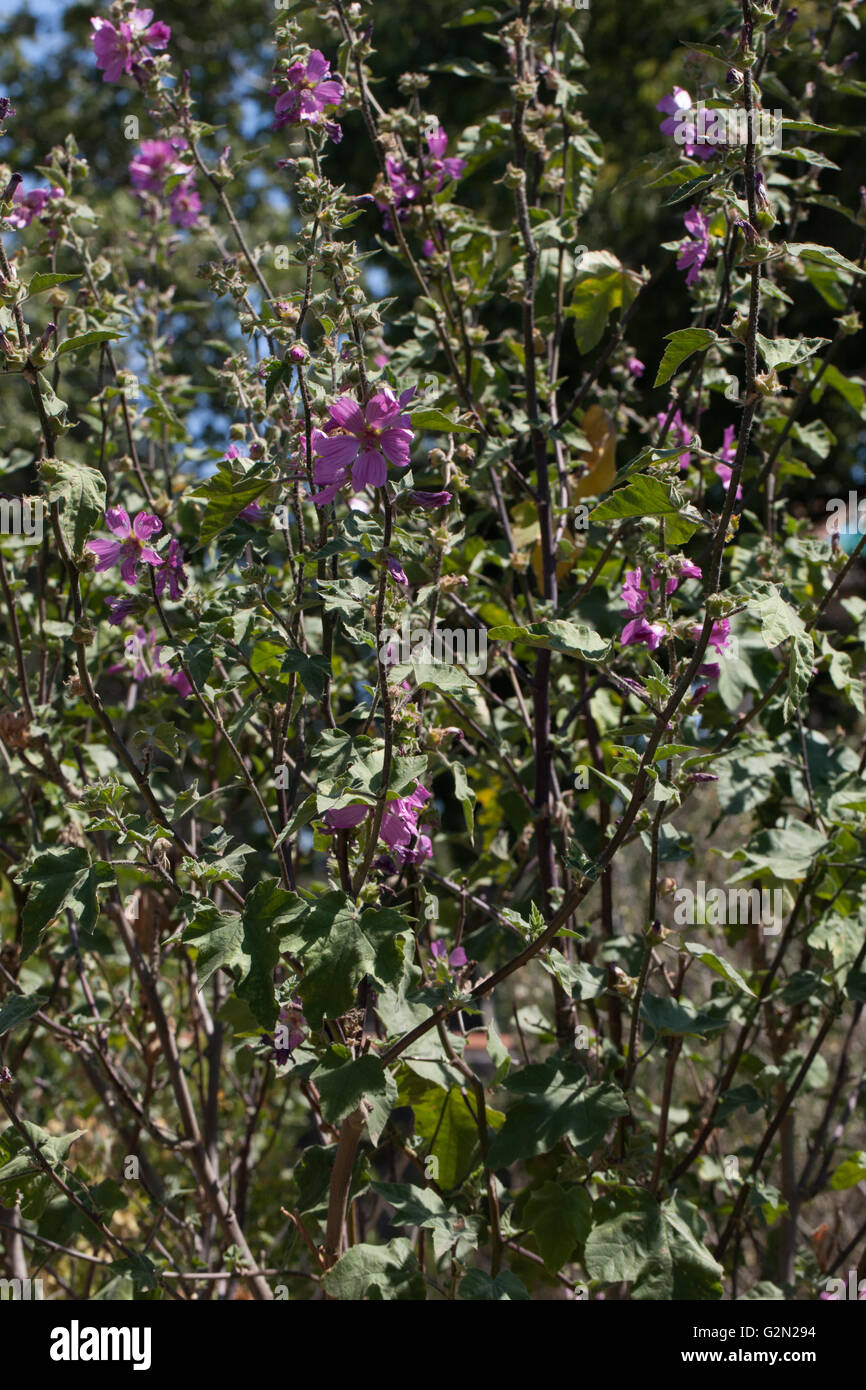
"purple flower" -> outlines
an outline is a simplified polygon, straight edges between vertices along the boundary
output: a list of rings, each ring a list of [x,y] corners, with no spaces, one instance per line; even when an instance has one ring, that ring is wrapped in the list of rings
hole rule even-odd
[[[387,568],[393,579],[398,583],[408,587],[409,581],[398,561],[389,555],[386,560]]]
[[[430,793],[417,783],[411,796],[387,801],[381,823],[380,837],[396,854],[401,863],[417,863],[432,856],[432,844],[428,836],[421,833],[418,826],[419,813],[430,799]]]
[[[164,197],[166,180],[179,175],[185,176],[169,192],[169,216],[173,225],[187,227],[194,224],[203,206],[192,176],[193,167],[178,157],[180,151],[188,148],[187,141],[180,137],[172,140],[156,140],[142,141],[139,150],[130,163],[129,169],[132,186],[139,192]]]
[[[686,283],[689,287],[697,282],[709,249],[709,221],[701,213],[697,207],[692,207],[684,214],[684,224],[692,239],[683,242],[680,248],[680,255],[676,265],[679,270],[688,269]]]
[[[270,90],[270,95],[277,95],[274,111],[275,117],[273,129],[278,130],[287,125],[305,125],[322,128],[336,144],[342,139],[342,132],[339,124],[325,116],[326,108],[337,108],[343,99],[343,83],[339,74],[331,75],[329,62],[319,50],[313,50],[305,62],[294,62]]]
[[[186,575],[183,566],[184,553],[183,548],[177,540],[172,538],[162,567],[155,578],[155,589],[159,598],[168,584],[171,601],[179,601],[182,596],[182,590],[186,582]]]
[[[134,9],[129,16],[128,21],[121,22],[118,29],[109,21],[96,17],[91,18],[92,29],[90,37],[93,44],[97,68],[104,71],[103,82],[118,82],[124,74],[132,74],[135,61],[150,57],[149,48],[164,49],[170,39],[171,29],[162,22],[151,23],[154,11]]]
[[[736,453],[736,431],[733,425],[726,427],[724,432],[722,446],[719,452],[719,461],[714,466],[714,471],[721,480],[726,492],[730,486],[733,471],[730,464]],[[743,494],[742,485],[738,484],[736,495],[737,500],[742,499]]]
[[[7,119],[16,115],[16,110],[13,108],[9,97],[0,97],[0,126]]]
[[[708,646],[721,653],[729,644],[730,638],[730,621],[727,617],[714,621],[709,638]],[[693,629],[693,637],[695,641],[699,640],[703,628],[699,626]]]
[[[161,655],[162,647],[156,642],[156,633],[152,630],[148,633],[140,626],[136,632],[126,639],[124,646],[126,658],[134,662],[132,677],[135,682],[140,683],[152,676],[160,676],[166,684],[174,688],[182,698],[186,698],[194,692],[184,671],[173,672],[167,662],[163,661]],[[109,668],[110,673],[125,671],[126,667],[123,662]]]
[[[20,182],[12,196],[12,209],[7,218],[10,226],[18,230],[28,227],[36,217],[41,219],[48,203],[63,196],[62,190],[58,187],[52,186],[47,189],[34,189],[25,193]]]
[[[430,799],[430,793],[417,783],[415,789],[408,797],[393,799],[386,803],[380,827],[380,838],[393,850],[400,864],[419,863],[433,855],[432,843],[429,837],[420,830],[418,825],[419,813]],[[326,811],[323,818],[328,827],[333,830],[353,828],[362,822],[372,809],[367,805],[356,803],[339,809]]]
[[[444,940],[439,939],[431,943],[431,953],[437,961],[447,961],[450,973],[466,965],[467,961],[466,951],[460,946],[456,947],[449,954]]]
[[[626,362],[626,367],[631,376],[635,378],[639,378],[643,375],[645,368],[645,364],[635,356],[630,356]]]
[[[169,196],[169,215],[172,225],[186,228],[195,224],[202,209],[202,202],[192,177],[189,176],[173,188]]]
[[[413,490],[409,494],[410,501],[415,505],[425,509],[436,509],[449,505],[452,499],[452,494],[446,490],[436,491]]]
[[[691,432],[682,420],[681,411],[677,409],[670,422],[669,431],[673,433],[676,442],[682,445],[688,445],[691,441]],[[678,460],[681,472],[686,472],[690,462],[690,454],[687,449],[685,453],[681,454]],[[663,428],[669,411],[660,411],[656,416],[660,429]]]
[[[307,1024],[301,1008],[302,1001],[297,997],[292,1000],[291,1006],[280,1008],[277,1032],[280,1036],[280,1043],[286,1043],[284,1047],[277,1044],[276,1033],[274,1039],[274,1060],[276,1065],[283,1065],[291,1059],[293,1053],[303,1042],[306,1034]]]
[[[688,157],[698,156],[703,159],[710,159],[716,152],[715,146],[699,139],[694,122],[686,122],[684,118],[686,112],[692,110],[692,99],[688,92],[678,86],[674,86],[672,93],[662,98],[656,105],[656,109],[666,114],[668,118],[660,124],[660,132],[666,135],[674,135],[682,126],[682,135],[678,143],[682,144]]]
[[[322,506],[331,502],[348,478],[351,467],[351,488],[357,493],[367,486],[382,487],[386,483],[388,462],[399,468],[408,467],[413,436],[410,417],[401,410],[415,392],[413,387],[396,399],[388,389],[377,392],[363,408],[352,396],[342,396],[330,406],[329,422],[324,431],[314,431],[314,479],[322,490],[312,495],[316,506]]]
[[[665,592],[668,597],[677,590],[680,580],[691,577],[696,578],[702,578],[702,571],[699,566],[679,555],[676,559],[676,573],[668,577],[665,584]],[[660,581],[657,571],[650,575],[650,585],[653,591],[659,588]]]
[[[650,651],[654,651],[659,645],[665,634],[665,628],[660,624],[648,622],[644,617],[640,616],[627,623],[623,629],[620,639],[621,646],[645,643]]]
[[[718,775],[705,772],[693,772],[688,774],[687,780],[697,784],[703,784],[718,781]]]
[[[130,180],[134,189],[162,196],[166,179],[173,174],[185,174],[191,172],[193,166],[182,162],[178,158],[179,151],[188,147],[184,138],[177,138],[173,140],[144,140],[130,162],[129,168]]]
[[[138,563],[143,562],[155,567],[162,566],[164,562],[157,552],[145,544],[151,537],[162,530],[162,523],[158,517],[146,512],[139,512],[132,526],[128,514],[124,508],[113,508],[106,511],[105,520],[108,527],[118,539],[113,541],[102,539],[95,539],[87,543],[87,548],[100,559],[95,568],[97,572],[109,569],[119,562],[123,580],[132,587],[136,582]]]
[[[364,820],[371,808],[367,805],[359,803],[354,803],[342,808],[325,812],[323,819],[330,829],[346,829],[353,828]]]
[[[238,515],[238,519],[242,519],[252,524],[256,524],[265,519],[267,515],[267,510],[254,502],[247,505]]]
[[[440,192],[447,182],[459,180],[466,167],[465,161],[457,157],[445,158],[444,154],[448,141],[447,133],[440,127],[425,136],[428,154],[419,156],[418,163],[409,166],[391,156],[386,157],[386,171],[398,217],[402,222],[407,217],[412,205],[422,197],[424,191],[423,184],[427,179],[435,178],[435,192]],[[389,203],[377,200],[377,205],[384,214],[384,225],[387,230],[392,228]],[[436,248],[431,244],[423,253],[430,256]]]
[[[647,594],[641,587],[641,568],[637,567],[634,571],[627,571],[621,597],[631,613],[638,615],[644,611],[647,599]]]
[[[110,608],[109,625],[119,626],[125,618],[135,611],[137,604],[136,599],[120,599],[114,596],[107,596],[104,601]]]

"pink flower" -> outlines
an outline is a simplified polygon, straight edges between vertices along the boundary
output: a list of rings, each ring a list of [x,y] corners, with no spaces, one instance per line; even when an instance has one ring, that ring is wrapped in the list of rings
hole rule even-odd
[[[131,75],[135,62],[150,58],[149,48],[162,49],[168,44],[171,32],[170,27],[161,22],[151,23],[154,11],[134,9],[126,21],[121,22],[118,29],[109,21],[96,17],[91,18],[92,29],[91,36],[98,69],[105,71],[103,82],[118,82],[124,74]]]
[[[282,1065],[290,1060],[294,1051],[301,1045],[306,1035],[307,1024],[302,1011],[301,1000],[295,996],[289,1006],[280,1009],[277,1031],[280,1035],[280,1043],[285,1046],[278,1045],[276,1033],[274,1037],[274,1060],[276,1065]]]
[[[677,263],[678,270],[688,269],[685,285],[690,286],[697,282],[709,249],[709,222],[696,207],[692,207],[684,214],[684,224],[692,239],[682,242]]]
[[[256,524],[264,520],[267,515],[267,510],[254,502],[247,505],[238,515],[238,519],[242,519],[252,524]]]
[[[164,562],[157,552],[146,545],[146,541],[162,530],[162,523],[158,517],[146,512],[140,512],[131,526],[128,513],[122,507],[106,510],[105,520],[108,527],[118,539],[114,541],[95,539],[87,543],[87,549],[100,558],[95,568],[97,572],[107,570],[120,562],[121,576],[128,585],[133,586],[137,578],[137,566],[141,562],[157,567],[162,566]]]
[[[665,634],[665,628],[660,624],[648,622],[644,617],[640,616],[627,623],[623,629],[620,639],[621,646],[645,643],[650,651],[654,651],[659,645]]]
[[[691,440],[691,432],[682,420],[681,411],[677,409],[670,422],[669,431],[673,433],[676,442],[683,445],[688,445]],[[685,453],[681,454],[678,460],[681,472],[686,472],[690,462],[690,454],[687,449]],[[657,412],[657,420],[661,430],[664,426],[668,411]]]
[[[342,808],[325,812],[323,819],[330,829],[346,829],[353,828],[364,820],[371,808],[367,804],[355,803]]]
[[[152,630],[148,633],[140,626],[136,632],[126,639],[124,646],[126,658],[134,662],[132,677],[135,682],[140,683],[150,677],[160,676],[166,684],[174,688],[182,698],[188,698],[194,691],[184,671],[173,672],[167,662],[163,661],[161,655],[162,647],[156,642],[156,633]],[[110,673],[125,671],[126,667],[123,662],[109,668]]]
[[[192,171],[192,165],[184,163],[178,159],[178,152],[188,147],[185,139],[177,138],[172,140],[144,140],[130,162],[129,169],[131,184],[138,190],[162,195],[166,179],[173,174],[185,174]]]
[[[707,646],[714,648],[718,652],[722,652],[730,643],[730,621],[727,617],[714,621]],[[702,630],[702,626],[693,628],[693,637],[695,641],[699,640]]]
[[[719,461],[714,466],[714,471],[721,480],[726,492],[730,486],[733,471],[730,464],[736,453],[736,431],[734,426],[727,426],[724,432],[722,446],[719,452]],[[737,500],[742,499],[743,494],[742,485],[738,484],[736,495]]]
[[[388,462],[399,468],[408,467],[413,436],[410,418],[401,408],[414,396],[414,387],[400,394],[399,402],[387,388],[379,392],[363,407],[351,396],[342,396],[330,406],[329,422],[324,431],[316,430],[313,437],[315,483],[323,490],[312,495],[316,506],[322,506],[331,502],[348,478],[351,467],[351,488],[357,493],[367,486],[382,487],[386,483]]]
[[[137,607],[136,599],[120,599],[114,596],[107,596],[104,601],[110,607],[109,625],[119,626],[127,616],[134,612]]]
[[[688,157],[698,156],[703,159],[710,159],[716,152],[715,146],[699,139],[694,121],[689,122],[684,119],[684,113],[692,109],[692,99],[688,92],[678,86],[674,86],[672,93],[663,97],[656,105],[656,109],[667,114],[667,119],[660,124],[660,132],[666,135],[674,135],[682,126],[682,135],[677,143],[682,145]]]
[[[184,549],[177,540],[172,538],[170,542],[168,551],[162,567],[155,578],[156,595],[160,598],[167,584],[169,588],[169,595],[173,602],[182,599],[182,589],[186,582],[186,575],[183,567]]]
[[[631,376],[635,378],[639,378],[643,375],[645,368],[645,364],[635,356],[630,356],[626,362],[626,367]]]
[[[169,195],[169,215],[172,225],[186,228],[195,224],[202,209],[202,202],[192,177],[187,177],[179,184],[174,187]]]
[[[331,108],[333,113],[343,100],[343,83],[339,74],[331,75],[329,62],[319,50],[313,50],[305,62],[294,62],[270,90],[270,95],[278,95],[274,110],[275,116],[273,129],[278,130],[287,125],[304,125],[323,128],[331,139],[337,144],[342,138],[341,126],[325,116],[326,108]]]
[[[641,588],[641,570],[639,566],[633,571],[627,571],[621,596],[630,612],[636,615],[641,614],[645,608],[648,594]]]
[[[675,558],[676,568],[676,573],[667,578],[665,586],[666,595],[669,596],[675,592],[681,579],[692,577],[701,579],[702,573],[700,567],[680,556]],[[654,572],[650,577],[650,584],[653,591],[658,590],[660,583],[658,573]]]
[[[409,581],[398,561],[389,555],[386,561],[387,568],[393,579],[398,583],[402,585],[408,586]]]
[[[462,946],[455,947],[449,954],[444,940],[439,939],[431,943],[431,953],[437,961],[447,961],[449,972],[453,974],[455,970],[464,967],[467,962],[466,952]]]
[[[449,505],[452,497],[451,493],[445,490],[437,491],[428,491],[414,490],[409,493],[409,500],[415,505],[425,509],[437,509]]]
[[[440,127],[425,136],[428,154],[407,165],[391,156],[386,156],[386,171],[398,217],[402,222],[407,217],[411,207],[425,194],[423,184],[427,179],[435,178],[435,191],[440,192],[447,182],[459,180],[466,167],[465,161],[457,157],[443,158],[448,141],[447,133]],[[384,214],[384,225],[386,230],[392,227],[389,204],[377,199],[377,205]],[[424,255],[431,255],[435,249],[434,244],[425,242]]]
[[[47,189],[33,189],[26,193],[20,183],[14,190],[12,201],[12,209],[7,219],[11,227],[20,230],[29,226],[35,218],[41,218],[48,203],[63,196],[62,189],[52,186]]]
[[[417,783],[415,789],[408,797],[389,800],[386,804],[380,827],[380,837],[395,853],[400,863],[418,863],[433,855],[432,843],[429,837],[420,830],[418,825],[419,813],[430,799],[430,793]],[[372,807],[356,803],[339,809],[326,811],[323,818],[328,827],[333,830],[354,828],[364,820]]]
[[[380,830],[380,837],[396,854],[401,863],[415,863],[432,856],[432,844],[428,836],[419,831],[418,823],[419,813],[430,799],[430,793],[417,783],[414,792],[407,797],[391,800],[386,803]]]

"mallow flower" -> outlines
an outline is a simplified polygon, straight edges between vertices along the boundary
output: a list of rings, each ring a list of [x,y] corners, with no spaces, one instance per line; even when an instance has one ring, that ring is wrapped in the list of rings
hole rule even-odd
[[[709,221],[697,207],[692,207],[684,214],[684,224],[691,237],[680,245],[680,254],[676,265],[679,270],[687,269],[686,285],[691,286],[697,282],[709,249]]]
[[[410,388],[397,398],[387,389],[380,390],[363,406],[350,396],[342,396],[330,406],[328,425],[313,433],[314,481],[322,489],[312,495],[317,507],[330,503],[351,475],[352,491],[359,492],[367,486],[382,487],[386,481],[389,462],[401,470],[409,465],[413,433],[409,416],[402,409],[414,395],[415,388]]]
[[[162,522],[156,515],[141,511],[132,524],[125,508],[109,508],[105,514],[105,523],[117,539],[113,540],[97,538],[87,542],[87,549],[98,557],[96,572],[107,570],[119,563],[123,580],[132,587],[136,582],[138,563],[145,563],[157,568],[164,564],[163,558],[153,549],[147,545],[147,541],[162,530]]]
[[[118,82],[124,74],[131,75],[135,62],[151,57],[149,49],[165,49],[171,34],[169,26],[161,22],[152,23],[154,11],[147,9],[133,9],[126,21],[122,21],[117,29],[111,22],[98,17],[91,17],[91,36],[98,69],[104,72],[103,82]]]
[[[278,130],[287,125],[303,125],[322,128],[336,144],[342,139],[342,130],[338,123],[324,114],[328,108],[332,116],[343,99],[343,82],[339,74],[330,72],[330,63],[319,50],[313,50],[305,62],[301,60],[292,63],[286,71],[280,74],[280,79],[270,90],[270,95],[276,95],[273,129]]]

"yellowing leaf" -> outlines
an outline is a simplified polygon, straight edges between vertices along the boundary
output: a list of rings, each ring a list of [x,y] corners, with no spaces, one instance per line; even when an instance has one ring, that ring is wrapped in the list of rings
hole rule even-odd
[[[589,496],[601,496],[612,484],[615,472],[616,431],[613,420],[600,406],[592,405],[586,412],[581,422],[581,430],[591,443],[590,451],[581,451],[577,457],[587,465],[587,470],[580,478],[570,481],[569,490],[572,503]]]

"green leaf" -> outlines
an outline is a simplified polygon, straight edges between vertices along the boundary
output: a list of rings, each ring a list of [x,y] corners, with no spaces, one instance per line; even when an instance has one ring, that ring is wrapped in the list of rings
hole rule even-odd
[[[366,909],[359,918],[356,905],[343,894],[334,892],[325,895],[310,907],[304,917],[301,928],[303,944],[304,976],[300,986],[305,1015],[312,1028],[320,1028],[325,1018],[338,1018],[354,1004],[357,987],[366,975],[384,985],[396,983],[403,973],[403,952],[401,935],[407,928],[407,921],[394,909]]]
[[[85,465],[64,462],[58,459],[42,460],[39,475],[48,486],[48,501],[58,504],[60,529],[73,556],[78,559],[83,555],[85,543],[92,530],[103,520],[106,503],[106,484],[103,475],[98,471]]]
[[[423,408],[410,412],[410,418],[413,429],[433,433],[473,433],[473,427],[456,421],[452,419],[439,409],[433,408]]]
[[[575,337],[581,355],[591,351],[601,340],[611,313],[618,309],[624,312],[635,299],[643,279],[634,272],[626,269],[612,253],[605,251],[591,251],[582,256],[577,269],[575,287],[571,303],[565,313],[575,321]]]
[[[425,1157],[433,1157],[438,1165],[438,1185],[443,1190],[455,1189],[464,1181],[474,1164],[479,1145],[479,1137],[474,1115],[458,1085],[439,1085],[404,1065],[398,1073],[398,1104],[411,1106],[414,1116],[414,1129],[423,1142],[422,1151]],[[446,1074],[444,1079],[447,1084],[450,1079]],[[488,1120],[493,1112],[488,1109]]]
[[[550,620],[546,622],[537,622],[524,627],[510,624],[498,625],[488,631],[488,640],[503,642],[519,642],[532,647],[553,650],[589,661],[600,661],[606,657],[610,649],[610,643],[588,625],[564,620]]]
[[[244,978],[236,989],[237,995],[246,1002],[257,1021],[268,1032],[272,1031],[278,1015],[273,975],[280,954],[281,926],[286,912],[294,908],[294,896],[279,886],[276,880],[266,880],[256,885],[245,901],[242,918],[243,930],[242,949],[249,962]]]
[[[522,1281],[510,1271],[502,1270],[494,1280],[486,1270],[474,1269],[468,1272],[462,1280],[458,1288],[458,1295],[461,1300],[474,1301],[530,1301],[530,1295]]]
[[[203,987],[220,967],[234,973],[235,966],[246,969],[249,963],[243,948],[244,932],[242,920],[238,913],[217,911],[211,903],[200,903],[184,932],[183,941],[195,949],[195,964],[199,985]]]
[[[487,1166],[493,1169],[510,1166],[513,1162],[549,1152],[566,1135],[579,1153],[588,1157],[600,1143],[612,1122],[629,1110],[620,1089],[609,1083],[589,1088],[583,1070],[554,1060],[532,1065],[512,1074],[505,1086],[507,1090],[523,1092],[521,1098],[509,1108],[504,1125],[489,1149]]]
[[[77,846],[52,846],[38,853],[33,862],[18,874],[18,882],[31,887],[23,912],[22,959],[27,959],[37,947],[42,931],[67,908],[77,915],[81,926],[87,933],[92,933],[98,910],[96,892],[98,885],[114,882],[114,875],[108,863],[91,865],[87,851]]]
[[[535,1236],[548,1273],[556,1273],[569,1259],[576,1245],[584,1243],[590,1231],[592,1203],[585,1188],[577,1186],[564,1187],[554,1181],[548,1181],[531,1194],[526,1206],[523,1219]]]
[[[754,992],[748,985],[738,971],[729,963],[712,951],[708,950],[701,943],[685,942],[684,949],[697,958],[717,974],[740,990],[755,998]]]
[[[634,476],[632,480],[595,507],[590,514],[590,521],[599,522],[637,516],[654,515],[677,515],[683,504],[678,495],[670,485],[660,479],[642,473]]]
[[[695,352],[705,349],[718,340],[716,333],[711,330],[703,328],[687,328],[667,334],[665,338],[669,345],[665,350],[654,384],[654,388],[666,383],[682,363]]]
[[[419,1301],[425,1298],[425,1283],[410,1241],[399,1237],[381,1246],[363,1244],[352,1247],[323,1278],[323,1286],[331,1297],[340,1300],[360,1301],[366,1299],[377,1301]]]
[[[691,1035],[702,1036],[727,1028],[727,1018],[715,1016],[698,1009],[686,998],[676,1002],[673,998],[656,996],[645,993],[641,1002],[641,1016],[657,1033],[672,1035]]]
[[[763,640],[768,648],[777,647],[789,637],[801,634],[805,631],[805,625],[797,613],[782,597],[777,587],[769,582],[750,580],[748,585],[738,586],[738,590],[747,598],[750,610],[760,619]]]
[[[831,1188],[837,1191],[848,1190],[866,1179],[866,1152],[860,1151],[853,1154],[838,1167],[833,1174],[830,1181]]]
[[[850,261],[838,252],[834,248],[812,243],[787,243],[786,247],[787,253],[800,259],[841,270],[850,275],[863,276],[866,272],[854,263]]]
[[[468,780],[465,768],[462,763],[456,761],[450,765],[455,785],[455,796],[462,805],[467,832],[471,840],[474,834],[474,811],[476,799],[475,793]]]
[[[456,1260],[462,1260],[477,1246],[480,1220],[451,1210],[434,1189],[404,1183],[374,1182],[372,1188],[395,1208],[392,1224],[400,1226],[412,1226],[432,1232],[435,1257],[439,1259],[452,1250]]]
[[[595,1223],[586,1242],[584,1259],[589,1277],[607,1283],[627,1282],[633,1284],[630,1297],[635,1300],[714,1300],[722,1297],[723,1269],[713,1258],[696,1232],[701,1230],[703,1222],[698,1211],[680,1197],[674,1197],[661,1206],[648,1193],[632,1189],[620,1188],[597,1202],[593,1214]]]
[[[30,280],[28,288],[28,297],[32,297],[45,291],[72,280],[80,278],[78,274],[63,274],[43,272],[37,272]]]
[[[755,336],[767,370],[779,370],[800,365],[831,341],[821,337],[793,339],[778,337],[770,340],[759,333]]]
[[[9,997],[0,1009],[0,1036],[26,1021],[47,1002],[47,994],[40,992],[34,992],[29,994],[14,994]]]
[[[98,329],[89,331],[64,340],[58,347],[58,356],[63,356],[67,354],[76,352],[97,344],[118,339],[123,335],[111,330]]]
[[[227,467],[220,467],[213,475],[197,485],[195,490],[185,494],[185,499],[205,501],[207,505],[199,532],[199,548],[205,546],[236,520],[242,510],[259,498],[269,485],[268,480],[259,475],[236,479]]]
[[[357,1108],[362,1099],[378,1098],[385,1103],[386,1116],[371,1135],[376,1143],[389,1113],[398,1100],[396,1084],[379,1059],[369,1053],[353,1061],[347,1048],[332,1046],[320,1061],[311,1075],[319,1090],[323,1116],[327,1122],[336,1124]]]

